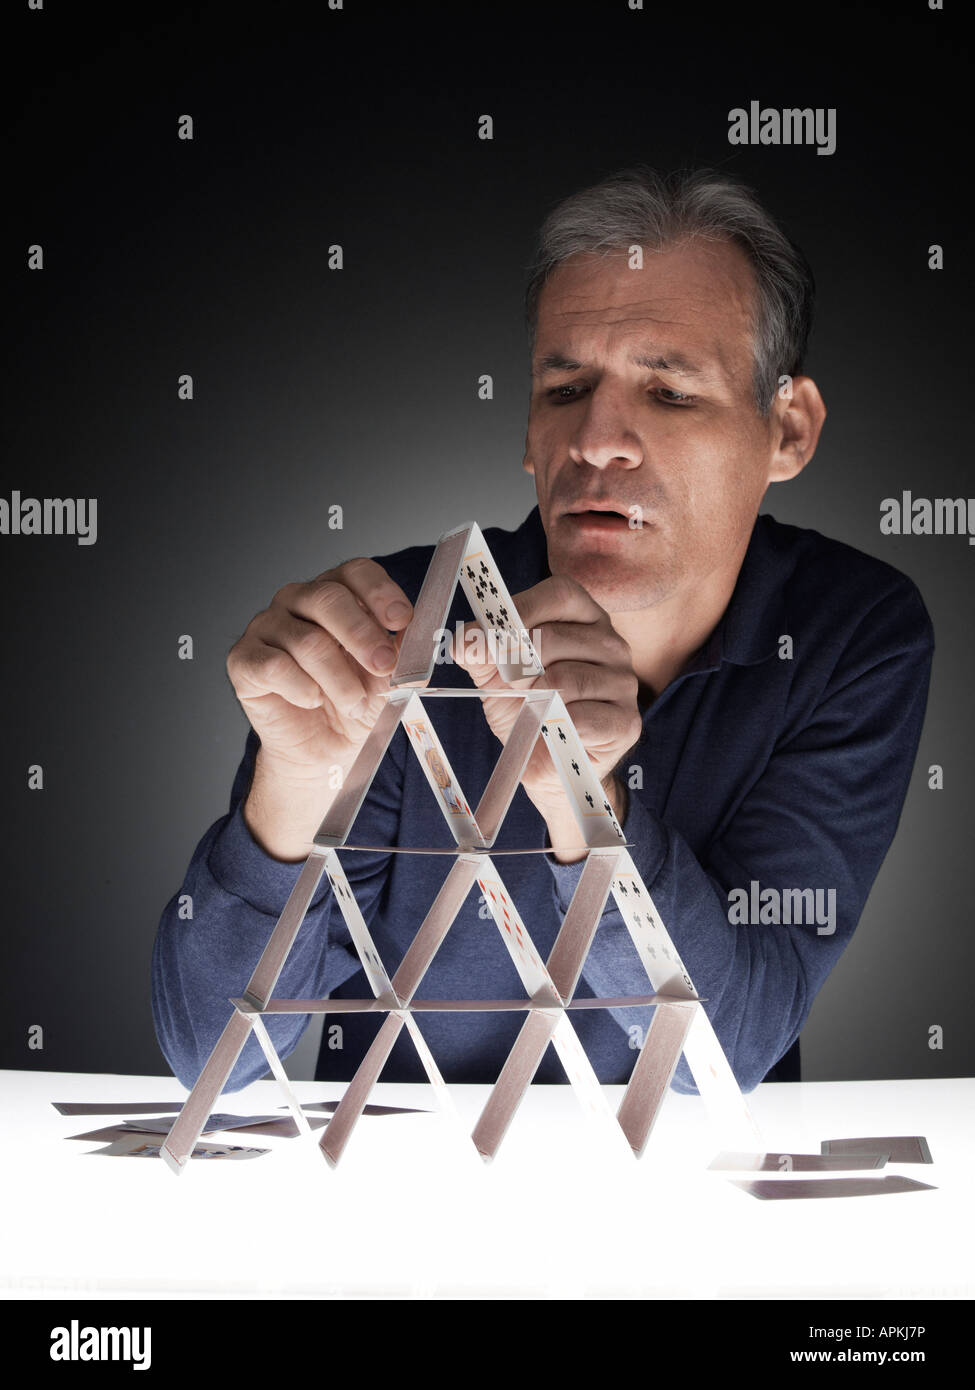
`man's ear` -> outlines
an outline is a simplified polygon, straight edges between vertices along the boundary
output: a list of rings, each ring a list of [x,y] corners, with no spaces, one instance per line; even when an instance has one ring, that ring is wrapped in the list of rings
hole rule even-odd
[[[814,455],[826,414],[826,408],[818,388],[810,377],[798,376],[784,382],[773,405],[771,422],[773,450],[770,460],[769,482],[786,480],[797,476]]]

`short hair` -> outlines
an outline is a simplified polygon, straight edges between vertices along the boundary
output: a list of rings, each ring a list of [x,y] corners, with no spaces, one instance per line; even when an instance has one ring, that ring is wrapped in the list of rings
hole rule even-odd
[[[757,321],[753,323],[754,349],[753,389],[759,415],[768,416],[782,375],[797,376],[802,370],[813,318],[815,282],[807,259],[745,184],[707,168],[662,175],[645,165],[634,165],[567,197],[548,214],[540,229],[525,296],[526,324],[534,351],[539,300],[544,283],[561,263],[580,252],[612,252],[637,244],[657,250],[694,238],[732,242],[743,250],[753,270],[756,287]]]

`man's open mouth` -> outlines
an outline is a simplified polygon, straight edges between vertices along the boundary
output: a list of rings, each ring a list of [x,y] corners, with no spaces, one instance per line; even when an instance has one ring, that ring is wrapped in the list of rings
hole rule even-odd
[[[592,505],[578,504],[569,509],[565,514],[572,524],[578,528],[606,530],[629,529],[630,520],[634,513],[639,514],[639,509],[613,503],[595,503]]]

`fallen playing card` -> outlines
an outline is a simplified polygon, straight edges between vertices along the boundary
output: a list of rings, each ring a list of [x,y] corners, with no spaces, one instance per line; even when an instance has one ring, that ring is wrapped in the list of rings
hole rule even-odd
[[[777,1172],[804,1171],[830,1171],[883,1168],[888,1156],[884,1153],[861,1153],[853,1152],[830,1155],[795,1153],[741,1153],[721,1152],[709,1165],[709,1170],[728,1171],[773,1171]]]
[[[278,1115],[258,1115],[251,1117],[214,1113],[209,1116],[200,1133],[207,1134],[220,1131],[256,1126],[270,1122],[278,1122]],[[125,1130],[136,1131],[144,1133],[168,1133],[172,1126],[171,1119],[156,1119],[148,1118],[141,1120],[131,1120],[122,1122],[119,1127]]]
[[[87,1116],[121,1114],[170,1114],[178,1112],[182,1109],[182,1102],[140,1103],[97,1102],[52,1102],[53,1107],[62,1115]]]
[[[881,1137],[847,1138],[821,1141],[822,1154],[841,1154],[875,1152],[888,1152],[890,1162],[899,1163],[933,1163],[926,1139],[922,1136],[885,1136]]]
[[[128,1139],[118,1141],[104,1148],[91,1151],[93,1155],[114,1156],[129,1156],[149,1158],[159,1158],[161,1145],[147,1142],[134,1136]],[[257,1157],[270,1152],[271,1150],[238,1146],[209,1144],[198,1144],[193,1151],[191,1157],[195,1159],[241,1159]]]
[[[933,1186],[899,1175],[887,1175],[882,1178],[846,1178],[749,1180],[727,1179],[732,1183],[756,1198],[768,1200],[870,1196],[921,1190],[936,1190]]]

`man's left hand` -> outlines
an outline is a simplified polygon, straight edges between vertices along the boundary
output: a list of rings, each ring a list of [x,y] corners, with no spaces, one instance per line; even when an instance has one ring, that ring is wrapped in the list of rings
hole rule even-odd
[[[550,577],[513,597],[519,616],[529,632],[546,674],[506,685],[492,661],[477,662],[474,657],[489,656],[484,644],[458,646],[455,640],[451,642],[453,659],[466,669],[479,689],[546,688],[558,690],[600,781],[609,796],[618,818],[622,819],[626,797],[613,777],[613,769],[641,736],[642,720],[638,705],[639,680],[633,671],[630,646],[615,630],[608,615],[576,580],[564,575]],[[547,821],[568,809],[564,791],[544,741],[537,741],[521,779],[525,791]],[[487,698],[482,702],[488,725],[504,745],[522,706],[520,700]],[[465,634],[479,625],[466,622]]]

